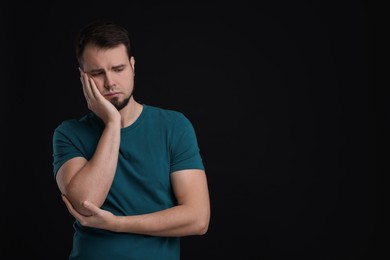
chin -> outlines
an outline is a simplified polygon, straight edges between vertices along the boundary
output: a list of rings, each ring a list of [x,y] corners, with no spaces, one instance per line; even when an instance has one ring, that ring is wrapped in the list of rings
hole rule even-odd
[[[130,100],[130,97],[122,101],[118,101],[118,99],[117,98],[113,98],[111,101],[111,103],[115,106],[118,111],[122,110],[123,108],[127,106]]]

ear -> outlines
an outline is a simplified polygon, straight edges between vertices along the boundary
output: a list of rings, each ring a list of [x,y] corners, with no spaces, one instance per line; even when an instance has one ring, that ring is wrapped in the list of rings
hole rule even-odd
[[[132,68],[134,76],[135,76],[135,60],[134,56],[131,56],[130,59],[130,65]]]

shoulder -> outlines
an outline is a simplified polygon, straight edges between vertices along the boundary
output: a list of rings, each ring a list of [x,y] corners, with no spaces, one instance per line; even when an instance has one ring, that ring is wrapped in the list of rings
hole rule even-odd
[[[55,128],[55,132],[60,132],[58,131],[65,132],[75,132],[86,130],[101,124],[100,120],[97,116],[92,113],[89,113],[77,119],[76,118],[64,120]]]
[[[186,120],[184,121],[188,120],[185,115],[181,112],[176,110],[165,108],[155,106],[147,105],[144,104],[145,113],[152,117],[161,119],[162,120],[173,123],[177,121]]]

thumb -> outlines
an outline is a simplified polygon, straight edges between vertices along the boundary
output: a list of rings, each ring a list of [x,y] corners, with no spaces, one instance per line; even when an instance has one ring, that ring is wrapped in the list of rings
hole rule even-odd
[[[94,211],[96,207],[95,205],[88,201],[85,201],[84,200],[83,205],[86,209]]]

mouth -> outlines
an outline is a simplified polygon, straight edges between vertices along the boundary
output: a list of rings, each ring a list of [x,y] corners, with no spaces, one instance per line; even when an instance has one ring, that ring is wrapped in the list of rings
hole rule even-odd
[[[111,93],[107,93],[103,96],[110,98],[118,95],[120,94],[117,92],[109,92]]]

